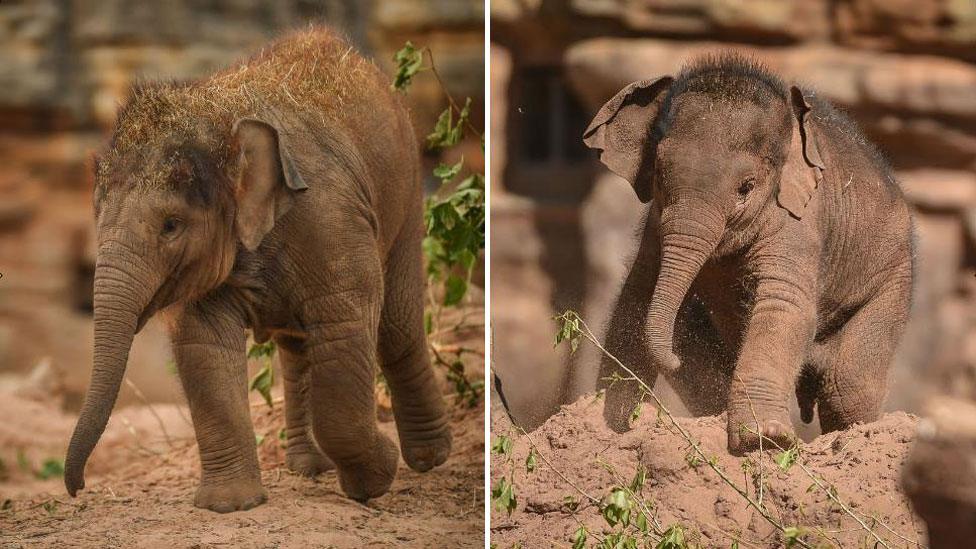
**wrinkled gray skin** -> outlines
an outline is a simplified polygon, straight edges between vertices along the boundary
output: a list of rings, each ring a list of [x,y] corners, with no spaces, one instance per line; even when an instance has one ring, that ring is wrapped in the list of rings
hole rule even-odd
[[[197,130],[163,134],[162,142],[137,145],[136,152],[102,157],[96,185],[97,259],[94,288],[95,357],[91,385],[67,454],[65,482],[71,495],[84,486],[83,468],[109,417],[119,389],[133,336],[152,314],[166,309],[179,373],[191,410],[202,466],[202,479],[194,501],[198,507],[224,512],[251,508],[267,499],[261,484],[247,394],[245,330],[251,327],[258,341],[273,338],[280,350],[286,398],[287,466],[309,476],[336,467],[343,491],[359,501],[387,492],[397,469],[398,453],[395,444],[376,429],[374,386],[377,361],[389,383],[403,458],[411,468],[423,472],[446,461],[452,443],[441,393],[430,366],[423,326],[422,194],[417,146],[406,111],[378,73],[371,85],[346,101],[348,120],[325,120],[315,109],[274,102],[215,131],[201,115]],[[186,180],[164,185],[146,183],[159,174],[174,148],[186,162],[167,176]],[[219,166],[217,149],[233,143],[232,165]]]
[[[824,432],[878,418],[886,394],[887,372],[909,314],[912,283],[912,230],[909,210],[886,165],[850,122],[826,104],[739,58],[705,61],[678,76],[632,83],[604,106],[584,135],[584,142],[601,153],[601,162],[631,182],[642,201],[651,201],[640,247],[608,325],[605,346],[650,385],[663,373],[695,415],[714,415],[728,410],[728,447],[735,454],[758,447],[758,432],[785,446],[794,437],[786,401],[795,390],[804,422],[812,421],[815,406]],[[623,432],[641,393],[635,381],[607,381],[620,369],[605,359],[600,374],[606,393],[605,417],[612,428]]]

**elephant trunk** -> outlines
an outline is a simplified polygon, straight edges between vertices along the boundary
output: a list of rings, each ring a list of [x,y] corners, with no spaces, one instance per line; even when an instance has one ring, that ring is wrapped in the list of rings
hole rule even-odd
[[[648,313],[647,338],[653,363],[666,371],[676,371],[680,366],[680,360],[674,352],[674,328],[679,310],[689,290],[700,270],[717,246],[724,230],[724,217],[713,208],[698,200],[686,202],[679,202],[664,209],[661,218],[661,258],[660,269]]]
[[[116,401],[126,368],[130,347],[140,322],[140,318],[157,287],[133,275],[131,270],[142,265],[142,260],[128,254],[124,256],[115,252],[107,253],[99,250],[94,280],[94,359],[91,380],[80,415],[69,444],[65,461],[65,486],[72,497],[84,486],[84,470],[86,462],[104,430]],[[148,273],[148,269],[139,269],[143,275]]]

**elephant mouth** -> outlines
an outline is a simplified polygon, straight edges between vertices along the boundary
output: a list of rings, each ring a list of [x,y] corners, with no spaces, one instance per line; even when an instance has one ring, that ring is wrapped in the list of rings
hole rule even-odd
[[[170,277],[166,282],[159,287],[153,295],[146,307],[142,311],[137,319],[135,333],[139,333],[148,321],[158,311],[172,304],[175,291],[174,277]]]

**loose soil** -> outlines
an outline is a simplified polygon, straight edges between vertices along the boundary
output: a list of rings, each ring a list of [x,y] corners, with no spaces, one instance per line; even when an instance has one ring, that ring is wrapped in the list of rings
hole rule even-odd
[[[683,526],[687,541],[706,547],[729,547],[737,540],[740,547],[784,547],[785,537],[705,464],[689,459],[689,445],[647,406],[631,431],[622,435],[611,432],[602,419],[602,401],[586,396],[563,409],[527,437],[513,430],[500,408],[492,417],[494,434],[511,433],[514,441],[514,460],[511,466],[492,456],[492,486],[503,474],[510,478],[514,467],[518,508],[509,516],[502,510],[492,509],[491,540],[499,547],[569,547],[581,523],[589,530],[588,548],[601,536],[616,531],[601,516],[599,504],[589,502],[576,488],[600,500],[616,485],[629,485],[640,465],[647,471],[642,495],[664,530],[673,524]],[[801,446],[800,461],[893,547],[914,547],[925,542],[924,523],[912,513],[900,487],[900,472],[914,437],[917,417],[902,412],[888,413],[875,423],[854,426],[847,431],[823,435]],[[759,500],[756,477],[761,462],[763,483],[762,502],[771,516],[786,527],[799,527],[810,546],[873,547],[875,540],[823,490],[812,487],[813,479],[797,464],[783,472],[772,459],[778,451],[754,452],[742,458],[727,454],[725,416],[677,419],[680,423],[736,484],[747,490],[751,498]],[[538,454],[536,471],[528,473],[524,464],[533,443]],[[566,503],[568,495],[580,504],[574,509]]]
[[[390,493],[362,505],[343,496],[333,471],[311,480],[294,475],[284,467],[284,448],[277,434],[284,424],[280,392],[272,410],[257,394],[252,397],[252,416],[259,445],[263,484],[268,492],[268,502],[252,510],[222,515],[195,508],[192,503],[199,476],[199,461],[186,406],[163,404],[132,406],[116,411],[87,468],[86,487],[76,499],[67,496],[60,477],[43,480],[36,478],[47,458],[61,458],[77,416],[60,410],[55,399],[37,396],[36,391],[13,389],[0,393],[0,503],[0,547],[246,547],[484,547],[484,406],[480,398],[473,407],[456,403],[446,380],[445,395],[452,407],[453,453],[445,464],[424,474],[411,471],[402,461]],[[442,338],[442,346],[462,346],[476,352],[464,354],[469,378],[480,381],[483,375],[483,339],[480,327]],[[396,440],[395,426],[381,400],[380,429]]]

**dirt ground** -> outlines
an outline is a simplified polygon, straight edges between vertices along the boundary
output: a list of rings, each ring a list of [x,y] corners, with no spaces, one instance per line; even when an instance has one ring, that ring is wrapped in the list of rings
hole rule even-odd
[[[600,538],[621,529],[611,528],[601,515],[599,503],[589,502],[576,488],[601,501],[615,485],[629,485],[640,464],[647,471],[642,497],[663,530],[680,524],[688,542],[705,547],[730,547],[736,540],[739,547],[787,547],[784,535],[752,508],[706,464],[689,459],[689,446],[647,405],[632,431],[620,436],[606,429],[602,416],[602,402],[587,395],[554,416],[527,437],[512,430],[502,413],[492,413],[493,434],[510,433],[514,441],[512,462],[492,458],[492,487],[502,475],[511,476],[514,469],[517,508],[510,516],[503,510],[492,509],[491,538],[498,548],[569,547],[581,523],[590,532],[586,546],[594,546]],[[915,547],[925,543],[924,523],[912,513],[900,488],[899,475],[913,439],[918,418],[901,412],[888,413],[876,422],[821,436],[801,446],[800,461],[783,472],[772,459],[780,452],[754,452],[740,459],[727,453],[725,417],[679,418],[678,422],[731,479],[758,502],[758,472],[762,473],[762,503],[770,516],[785,527],[795,527],[812,547],[873,547],[876,540],[827,493],[832,492],[848,509],[893,547]],[[528,473],[524,464],[534,443],[537,467]],[[580,502],[574,510],[567,503],[567,495]],[[817,489],[811,474],[828,489]]]
[[[285,470],[283,444],[277,436],[283,425],[283,408],[279,391],[273,410],[256,394],[252,399],[252,417],[259,446],[263,483],[270,496],[267,503],[249,511],[221,515],[195,508],[191,503],[198,482],[199,460],[186,407],[167,404],[132,406],[116,411],[88,466],[85,488],[76,499],[67,496],[60,477],[39,480],[47,458],[62,458],[76,416],[61,411],[55,399],[33,387],[0,388],[0,518],[0,547],[263,547],[484,547],[484,407],[481,399],[471,408],[456,402],[445,380],[445,397],[451,403],[454,446],[447,463],[425,474],[413,472],[402,461],[390,493],[363,505],[342,496],[334,471],[313,480],[299,477]],[[483,340],[480,327],[442,340],[442,345],[459,345],[477,351],[464,361],[470,379],[483,379]],[[387,408],[380,407],[381,429],[396,440],[395,428]]]

